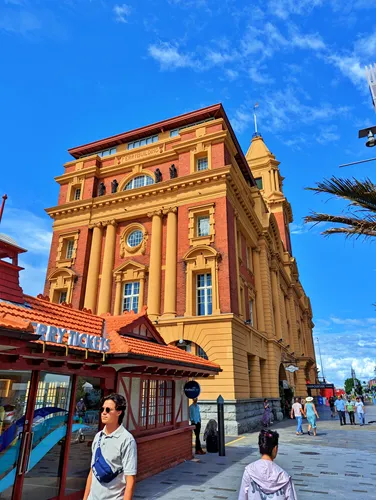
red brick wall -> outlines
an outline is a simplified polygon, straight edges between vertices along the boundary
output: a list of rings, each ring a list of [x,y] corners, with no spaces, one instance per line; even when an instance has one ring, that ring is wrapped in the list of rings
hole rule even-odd
[[[229,261],[229,284],[231,304],[231,311],[235,314],[239,314],[238,294],[237,285],[237,273],[235,257],[236,253],[235,231],[234,218],[234,210],[228,199],[227,201],[227,224],[228,246],[228,252],[232,257]]]
[[[188,429],[187,431],[163,437],[155,440],[155,436],[150,440],[143,442],[137,442],[138,464],[138,469],[137,480],[139,481],[176,465],[186,460],[192,459],[192,432]]]

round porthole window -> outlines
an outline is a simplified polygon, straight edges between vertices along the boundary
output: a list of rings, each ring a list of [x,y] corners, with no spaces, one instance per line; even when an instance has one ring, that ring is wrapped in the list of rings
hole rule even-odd
[[[129,247],[134,248],[140,245],[143,239],[143,233],[142,231],[137,229],[137,230],[132,231],[128,236],[127,239],[127,243]]]

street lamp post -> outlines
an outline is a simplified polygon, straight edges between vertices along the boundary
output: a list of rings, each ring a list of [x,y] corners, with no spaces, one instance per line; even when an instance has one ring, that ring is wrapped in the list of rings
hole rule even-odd
[[[317,336],[316,339],[318,347],[320,359],[320,361],[322,376],[325,383],[325,377],[323,364],[322,359],[320,346],[319,339]]]

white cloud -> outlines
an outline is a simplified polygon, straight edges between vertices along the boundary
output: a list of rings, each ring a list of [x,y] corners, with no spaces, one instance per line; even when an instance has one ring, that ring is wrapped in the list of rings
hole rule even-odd
[[[41,19],[33,12],[22,9],[23,10],[15,9],[7,9],[3,10],[0,10],[0,29],[9,33],[19,34],[25,36],[27,36],[41,29],[42,25]]]
[[[117,4],[113,7],[113,11],[115,15],[115,18],[117,22],[126,23],[128,22],[128,19],[127,19],[131,12],[131,7],[126,4]]]
[[[179,68],[199,68],[199,62],[193,59],[190,54],[185,54],[180,51],[177,45],[174,45],[168,42],[161,42],[158,44],[153,44],[148,47],[149,55],[159,63],[162,70],[173,70]]]
[[[271,14],[276,16],[284,20],[288,19],[292,15],[302,15],[306,16],[310,14],[313,9],[323,4],[323,0],[269,0],[268,5],[268,9]]]
[[[38,261],[38,265],[35,266],[30,263],[29,259],[25,258],[25,260],[20,260],[20,266],[25,267],[20,273],[20,284],[23,289],[24,293],[29,295],[36,296],[44,291],[44,285],[46,276],[46,272],[48,261],[48,257],[46,256]]]
[[[15,239],[19,246],[23,247],[31,253],[40,254],[47,254],[49,253],[52,235],[50,219],[48,217],[44,218],[37,216],[30,211],[7,207],[4,214],[0,230]]]
[[[324,373],[327,380],[333,382],[339,387],[343,386],[344,380],[351,377],[351,368],[354,368],[358,379],[367,381],[374,376],[374,369],[376,365],[376,318],[371,317],[361,318],[342,318],[334,315],[327,319],[319,319],[315,321],[317,325],[314,332],[315,343],[317,348],[317,343],[316,339],[318,336],[322,357]],[[316,357],[318,362],[320,361],[318,349],[316,349]],[[319,375],[322,376],[322,369]]]
[[[19,265],[26,268],[20,272],[20,282],[25,293],[32,295],[36,295],[43,292],[45,278],[52,236],[51,226],[52,222],[47,216],[43,217],[38,216],[27,210],[18,209],[8,206],[5,210],[1,225],[1,231],[14,239],[20,247],[24,248],[27,252],[20,255]]]
[[[293,45],[302,49],[309,49],[315,51],[323,50],[326,49],[326,45],[319,34],[306,34],[294,33],[291,38],[291,42]]]
[[[232,69],[226,69],[225,72],[226,75],[230,81],[233,81],[237,79],[239,75],[239,72]]]
[[[340,136],[338,132],[338,128],[335,124],[330,126],[322,127],[319,132],[315,137],[316,141],[320,144],[324,145],[330,143],[338,141],[340,138]]]

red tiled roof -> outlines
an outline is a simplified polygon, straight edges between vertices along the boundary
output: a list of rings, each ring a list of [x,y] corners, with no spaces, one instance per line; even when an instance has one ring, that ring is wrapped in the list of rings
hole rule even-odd
[[[0,312],[0,327],[10,330],[20,331],[24,332],[26,331],[34,333],[33,327],[30,323],[30,321],[16,317],[4,312]]]
[[[147,317],[145,307],[138,315],[132,312],[117,316],[105,315],[99,316],[60,304],[51,303],[45,298],[24,295],[25,303],[20,305],[0,300],[0,328],[34,332],[31,322],[43,323],[48,325],[60,327],[94,335],[102,336],[104,329],[111,342],[109,354],[125,354],[129,353],[151,357],[158,359],[165,359],[171,362],[185,363],[213,369],[219,371],[220,367],[216,364],[188,353],[174,346],[166,345],[161,336]],[[126,327],[143,319],[148,323],[148,327],[154,334],[154,341],[149,341],[117,333],[126,331]],[[45,342],[49,345],[57,345],[52,342]],[[73,349],[86,350],[79,346]],[[35,340],[39,343],[43,341]]]
[[[187,363],[214,368],[220,369],[219,365],[212,362],[186,352],[174,346],[168,345],[163,345],[148,341],[136,338],[124,336],[120,336],[117,332],[112,331],[108,333],[111,343],[111,348],[110,353],[114,354],[129,353],[143,355],[153,357],[160,359],[166,359],[170,361],[177,361],[181,363]]]
[[[103,318],[97,316],[83,311],[74,309],[60,304],[52,303],[44,299],[32,297],[24,294],[25,301],[25,305],[18,305],[8,302],[0,301],[0,314],[2,313],[31,322],[37,322],[87,333],[93,335],[101,335],[103,327]]]

